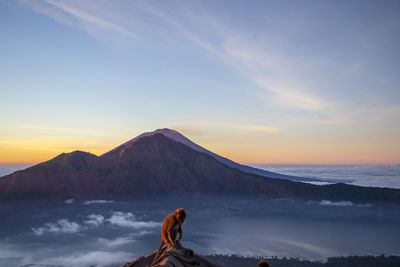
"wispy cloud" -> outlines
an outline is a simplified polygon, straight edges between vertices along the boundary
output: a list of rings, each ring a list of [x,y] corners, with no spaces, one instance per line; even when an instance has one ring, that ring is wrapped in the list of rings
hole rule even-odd
[[[61,219],[54,223],[46,223],[43,227],[33,228],[32,229],[33,233],[38,236],[40,236],[46,233],[60,234],[63,233],[76,233],[80,231],[82,226],[75,222],[70,221],[67,219]]]
[[[136,229],[145,229],[157,227],[161,226],[161,223],[152,221],[145,221],[139,220],[134,214],[130,212],[125,212],[117,211],[112,213],[110,217],[106,218],[106,217],[100,214],[91,214],[87,216],[85,220],[80,223],[72,221],[66,218],[58,220],[57,222],[52,222],[46,223],[40,227],[35,227],[31,228],[34,235],[41,236],[45,234],[73,234],[90,229],[102,226],[105,227],[110,227],[114,228],[119,227],[124,227]],[[142,235],[147,233],[147,231],[142,230],[139,232],[134,235]]]
[[[228,128],[233,130],[244,131],[257,132],[272,133],[276,133],[281,131],[282,130],[280,127],[274,126],[269,126],[253,124],[239,123],[222,123],[218,125],[221,127]]]
[[[128,227],[137,229],[142,228],[150,228],[160,226],[161,224],[157,222],[149,221],[148,222],[142,221],[138,221],[133,213],[129,212],[114,212],[111,217],[106,220],[109,224],[113,226],[124,227]]]
[[[343,207],[354,206],[354,203],[350,201],[340,201],[334,202],[327,200],[321,200],[319,204],[321,206],[330,206]]]
[[[75,204],[75,199],[68,199],[63,202],[66,204]]]
[[[115,24],[96,15],[88,13],[70,6],[66,3],[61,2],[59,1],[47,0],[46,2],[52,5],[77,18],[100,27],[111,30],[126,36],[131,37],[135,37],[135,35],[130,31],[124,28],[123,26]]]
[[[304,242],[304,241],[300,242],[293,240],[282,238],[271,238],[271,239],[286,245],[290,247],[296,248],[298,250],[303,250],[307,252],[312,255],[317,256],[317,258],[326,258],[330,256],[335,255],[341,254],[341,252],[330,248],[325,248],[309,243]]]
[[[96,227],[101,225],[103,224],[105,219],[104,216],[103,216],[99,214],[91,214],[87,216],[87,220],[86,220],[83,222],[87,225]]]
[[[234,66],[254,83],[271,93],[273,98],[279,103],[292,107],[308,110],[321,110],[328,106],[328,102],[321,98],[312,94],[309,90],[305,90],[298,77],[300,74],[298,70],[304,67],[302,63],[288,57],[282,54],[270,51],[266,48],[261,48],[254,44],[235,37],[224,42],[223,45],[224,52]]]
[[[50,17],[57,21],[73,27],[77,28],[97,37],[108,40],[110,39],[110,35],[114,35],[131,40],[136,40],[137,38],[136,34],[128,27],[116,19],[114,12],[116,11],[109,7],[112,6],[112,2],[104,1],[93,3],[78,1],[56,1],[52,0],[40,1],[25,1],[21,0],[17,2],[23,6]],[[128,19],[125,16],[124,19]]]
[[[231,132],[244,132],[263,133],[270,134],[282,132],[283,128],[281,127],[258,124],[240,123],[241,122],[234,123],[230,123],[219,121],[208,121],[206,122],[198,122],[194,123],[190,122],[186,122],[186,123],[174,126],[173,128],[185,134],[194,135],[201,135],[202,131],[206,131],[210,132],[211,130],[216,128],[229,130]]]
[[[100,204],[106,204],[113,203],[116,201],[110,200],[90,200],[83,202],[83,205]]]
[[[249,41],[243,33],[234,30],[229,25],[225,25],[216,18],[209,18],[208,15],[197,12],[188,7],[176,6],[176,8],[162,8],[160,3],[151,3],[147,2],[137,3],[119,3],[120,8],[116,8],[114,2],[105,1],[97,2],[93,6],[72,1],[60,1],[48,0],[44,3],[30,2],[21,2],[26,6],[36,11],[52,17],[61,22],[81,29],[96,35],[105,30],[124,37],[128,37],[133,40],[139,36],[144,39],[152,35],[159,35],[163,38],[172,38],[179,42],[183,39],[196,45],[210,55],[236,69],[253,84],[260,87],[268,93],[258,92],[270,102],[274,101],[278,104],[305,110],[321,110],[327,106],[327,101],[313,94],[310,88],[306,88],[294,78],[300,76],[298,72],[302,66],[295,60],[287,56],[270,51],[262,42],[257,45],[254,40]],[[207,35],[199,29],[208,28]],[[164,32],[171,33],[167,37]],[[94,27],[97,31],[90,30]]]
[[[98,242],[107,247],[115,247],[127,244],[132,243],[136,241],[132,236],[124,236],[122,237],[118,237],[114,239],[110,239],[100,238],[99,237]]]
[[[124,236],[117,237],[113,239],[100,238],[99,237],[98,242],[107,247],[116,247],[127,244],[135,242],[137,240],[134,238],[152,233],[149,231],[141,231],[138,233],[134,233]]]
[[[321,200],[319,203],[320,206],[325,206],[342,207],[353,207],[366,208],[371,207],[371,204],[367,203],[368,204],[356,204],[350,201],[338,201],[336,202],[328,200]]]
[[[169,15],[168,13],[164,12],[160,9],[150,5],[148,3],[141,7],[152,15],[160,19],[169,25],[182,34],[186,39],[191,41],[207,51],[213,55],[219,57],[217,58],[223,59],[224,57],[220,50],[207,39],[197,34],[197,33],[185,25],[187,24],[176,18],[176,16]]]
[[[99,251],[91,251],[89,252],[78,252],[68,255],[48,259],[42,262],[42,264],[50,265],[65,266],[73,266],[78,267],[95,266],[104,267],[114,265],[121,265],[127,262],[132,259],[134,255],[130,253],[114,251],[113,252]]]
[[[301,69],[305,63],[300,64],[294,60],[282,54],[278,55],[270,51],[266,48],[260,49],[252,42],[248,41],[241,33],[230,30],[225,30],[229,27],[221,25],[214,20],[199,18],[199,15],[191,14],[194,19],[199,24],[210,29],[219,29],[213,33],[221,38],[219,42],[212,41],[208,38],[196,33],[196,29],[188,27],[181,21],[156,8],[147,6],[147,10],[152,14],[157,16],[174,27],[190,40],[201,47],[220,60],[236,68],[253,83],[274,94],[277,101],[281,104],[296,108],[307,110],[320,110],[328,107],[328,102],[306,90],[297,84],[296,88],[293,84],[299,83],[293,78],[300,75],[297,70]]]

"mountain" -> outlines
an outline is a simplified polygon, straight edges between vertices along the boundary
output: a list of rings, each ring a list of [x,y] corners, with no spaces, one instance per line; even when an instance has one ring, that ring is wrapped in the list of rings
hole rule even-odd
[[[270,178],[245,172],[239,169],[224,164],[208,153],[201,152],[192,148],[188,145],[174,140],[161,133],[149,133],[130,141],[100,156],[80,151],[75,151],[71,153],[64,153],[48,161],[0,178],[0,199],[55,199],[78,198],[106,197],[130,197],[147,196],[167,194],[172,195],[236,195],[259,196],[282,198],[291,198],[364,201],[377,201],[400,202],[400,190],[395,189],[371,188],[340,184],[320,186],[282,179]]]
[[[170,129],[165,128],[163,129],[158,129],[152,132],[147,132],[140,135],[136,137],[116,148],[105,154],[107,154],[113,151],[125,146],[138,140],[143,137],[150,136],[157,134],[162,134],[170,139],[183,144],[191,148],[196,151],[208,154],[210,155],[223,164],[243,171],[245,172],[254,174],[271,178],[285,179],[295,181],[319,181],[321,180],[311,178],[292,176],[281,174],[260,169],[240,164],[226,158],[218,155],[198,145],[178,132]]]
[[[97,167],[98,156],[92,154],[80,151],[75,151],[71,153],[63,153],[52,159],[46,162],[41,163],[31,167],[0,178],[0,198],[9,198],[13,199],[28,198],[45,198],[68,195],[68,192],[74,192],[74,196],[83,194],[86,187],[90,185],[95,178],[94,173]]]

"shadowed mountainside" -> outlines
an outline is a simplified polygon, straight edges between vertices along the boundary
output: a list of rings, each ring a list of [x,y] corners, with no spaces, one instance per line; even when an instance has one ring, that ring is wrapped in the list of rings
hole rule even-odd
[[[285,179],[295,181],[320,181],[319,179],[302,177],[286,175],[268,171],[261,169],[239,164],[229,159],[216,154],[198,145],[178,132],[170,129],[165,128],[163,129],[158,129],[152,132],[147,132],[140,135],[132,139],[118,147],[104,154],[105,155],[113,152],[113,151],[125,146],[138,140],[143,137],[151,136],[157,134],[161,134],[170,139],[185,145],[191,148],[196,151],[208,154],[223,164],[233,168],[235,168],[245,172],[267,177],[272,178]]]
[[[0,199],[51,199],[84,198],[104,196],[117,197],[146,196],[167,194],[174,195],[241,195],[262,196],[276,198],[290,198],[368,201],[400,202],[400,190],[394,189],[361,187],[343,184],[337,184],[320,186],[281,179],[268,178],[244,172],[223,164],[210,155],[194,150],[188,146],[170,139],[161,133],[142,137],[134,142],[128,142],[99,157],[89,153],[78,151],[57,156],[51,160],[0,178]]]

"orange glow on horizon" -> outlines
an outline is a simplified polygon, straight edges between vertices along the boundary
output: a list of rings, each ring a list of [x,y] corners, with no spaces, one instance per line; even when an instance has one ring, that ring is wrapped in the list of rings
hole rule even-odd
[[[364,139],[351,137],[340,138],[324,137],[313,135],[289,135],[279,134],[261,135],[223,134],[211,133],[198,135],[182,132],[187,137],[197,144],[219,155],[243,164],[296,164],[311,165],[315,164],[332,165],[374,164],[378,165],[399,164],[400,152],[393,143],[392,138],[380,139],[375,142],[367,142],[371,140],[364,137]],[[0,164],[14,164],[37,163],[47,161],[62,153],[67,153],[77,150],[85,151],[98,156],[110,150],[131,139],[124,136],[109,138],[100,137],[96,138],[81,138],[77,136],[71,137],[44,137],[38,136],[30,139],[26,138],[0,140]]]
[[[355,155],[341,155],[339,151],[335,154],[329,153],[323,153],[323,151],[297,150],[270,150],[266,151],[259,147],[256,149],[250,146],[245,149],[241,148],[236,148],[224,149],[221,147],[216,147],[215,149],[207,148],[213,152],[241,164],[252,165],[272,165],[276,164],[289,165],[384,165],[399,164],[399,162],[392,159],[387,155],[387,157],[378,159],[366,156],[362,157],[358,157]],[[62,153],[69,153],[76,150],[81,150],[99,156],[115,147],[110,147],[106,149],[92,149],[89,147],[80,147],[65,149],[45,147],[42,148],[38,146],[34,149],[0,149],[0,164],[36,164],[50,160]]]

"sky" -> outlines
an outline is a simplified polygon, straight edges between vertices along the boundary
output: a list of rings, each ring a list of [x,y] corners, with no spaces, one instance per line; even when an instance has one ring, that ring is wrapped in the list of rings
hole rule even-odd
[[[160,128],[176,129],[196,143],[218,154],[241,163],[260,164],[400,164],[400,1],[255,1],[107,1],[56,1],[0,0],[0,164],[36,163],[48,160],[61,153],[81,150],[100,155],[142,133]]]

